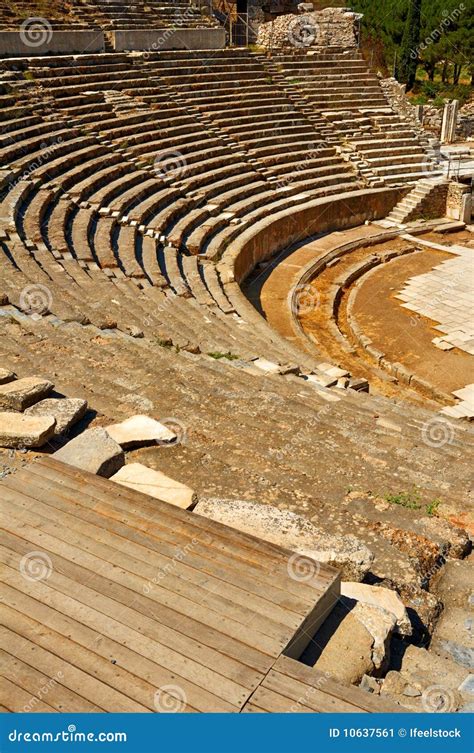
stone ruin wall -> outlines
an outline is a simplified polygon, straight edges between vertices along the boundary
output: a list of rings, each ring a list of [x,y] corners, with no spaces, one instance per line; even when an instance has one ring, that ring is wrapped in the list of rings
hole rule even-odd
[[[405,93],[405,84],[400,84],[394,77],[380,80],[381,86],[388,100],[397,113],[415,126],[423,125],[423,128],[439,138],[442,120],[442,110],[431,105],[423,105],[423,119],[422,124],[417,115],[417,107],[411,104]]]
[[[309,3],[301,3],[298,12],[277,16],[274,20],[258,24],[256,43],[262,47],[269,48],[291,47],[305,49],[312,47],[324,47],[333,46],[347,48],[357,46],[357,41],[360,14],[355,13],[345,8],[329,8],[319,11],[308,10],[313,6]]]
[[[443,116],[443,109],[429,104],[418,106],[412,105],[405,92],[405,85],[400,83],[394,78],[381,79],[381,86],[389,102],[399,115],[409,121],[415,127],[422,125],[423,129],[440,139]],[[464,105],[459,111],[456,135],[458,140],[465,140],[474,138],[474,99]]]

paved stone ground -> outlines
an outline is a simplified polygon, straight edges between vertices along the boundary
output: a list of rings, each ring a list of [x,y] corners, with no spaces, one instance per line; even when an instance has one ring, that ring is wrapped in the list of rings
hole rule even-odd
[[[454,258],[446,260],[427,273],[410,278],[406,283],[403,289],[396,297],[404,302],[401,306],[440,323],[435,328],[441,335],[432,341],[443,349],[452,346],[459,348],[474,356],[474,314],[473,305],[474,273],[474,254],[472,249],[460,246],[447,246],[443,249],[453,254]]]

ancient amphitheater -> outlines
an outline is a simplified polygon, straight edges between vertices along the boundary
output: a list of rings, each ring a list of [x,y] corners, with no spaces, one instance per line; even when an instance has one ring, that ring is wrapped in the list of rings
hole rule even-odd
[[[474,404],[472,295],[474,242],[469,181],[450,180],[443,171],[431,133],[396,109],[379,77],[369,69],[357,45],[357,16],[341,9],[314,13],[278,17],[248,40],[249,27],[238,17],[225,31],[222,11],[181,0],[127,4],[116,0],[79,0],[32,14],[33,3],[8,3],[0,15],[0,427],[2,711],[459,711],[472,709],[472,473]],[[251,45],[233,45],[238,29]]]

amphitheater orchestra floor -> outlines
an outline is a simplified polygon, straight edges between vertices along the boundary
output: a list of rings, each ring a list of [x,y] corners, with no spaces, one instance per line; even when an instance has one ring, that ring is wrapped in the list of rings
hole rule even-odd
[[[455,255],[454,258],[445,260],[425,274],[408,279],[403,289],[396,297],[403,301],[402,307],[421,314],[438,323],[435,327],[441,334],[443,341],[453,347],[459,348],[474,356],[474,321],[472,307],[472,290],[474,275],[473,253],[471,248],[459,246],[447,246],[443,249]]]

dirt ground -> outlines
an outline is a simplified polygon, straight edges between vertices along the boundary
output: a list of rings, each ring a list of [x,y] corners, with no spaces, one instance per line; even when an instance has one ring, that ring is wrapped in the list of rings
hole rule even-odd
[[[401,307],[401,303],[395,296],[403,287],[408,278],[428,272],[448,255],[432,250],[424,250],[397,259],[376,269],[362,284],[356,296],[353,313],[361,329],[373,342],[375,347],[383,351],[389,361],[403,363],[408,369],[448,394],[474,381],[473,357],[456,347],[451,351],[442,351],[432,344],[432,339],[440,334],[434,327],[437,323]]]
[[[355,301],[353,314],[363,333],[371,339],[375,347],[386,354],[388,360],[402,363],[410,370],[448,394],[474,381],[473,358],[466,353],[456,348],[451,351],[441,351],[433,345],[432,339],[440,334],[434,327],[438,323],[403,308],[396,296],[410,277],[425,273],[447,258],[451,258],[450,254],[435,250],[423,249],[394,260],[377,268],[361,282]],[[372,390],[390,397],[399,396],[402,389],[405,398],[418,400],[418,396],[414,391],[393,383],[388,375],[380,370],[361,347],[356,347],[354,354],[347,353],[333,337],[327,326],[329,311],[327,306],[328,292],[335,280],[343,275],[343,271],[373,254],[391,250],[407,249],[414,246],[408,240],[397,239],[374,246],[366,246],[341,258],[337,264],[324,270],[311,284],[319,305],[300,318],[304,332],[328,358],[338,362],[353,373],[369,379]],[[473,234],[467,231],[446,235],[431,233],[421,237],[445,245],[458,244],[473,245]],[[350,341],[354,342],[346,318],[346,305],[351,288],[345,291],[338,313],[338,325]]]

